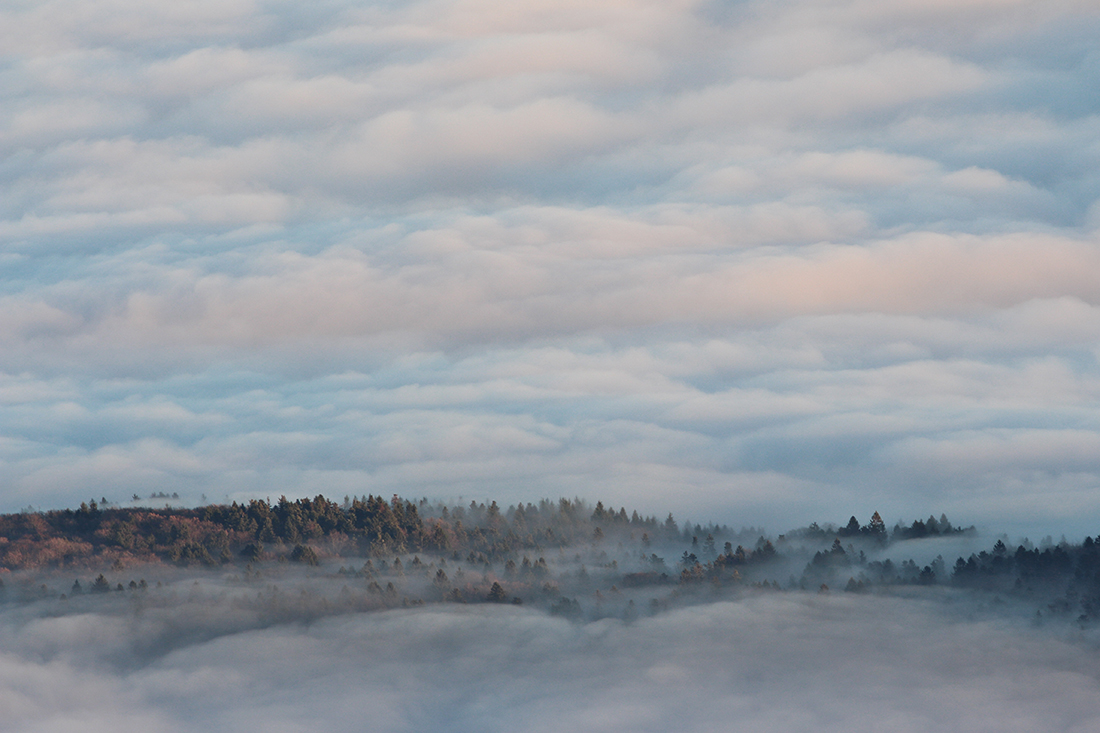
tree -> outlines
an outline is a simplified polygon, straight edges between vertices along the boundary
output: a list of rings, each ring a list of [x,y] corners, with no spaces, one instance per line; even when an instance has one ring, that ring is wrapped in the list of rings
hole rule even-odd
[[[319,565],[319,560],[315,550],[311,547],[299,544],[294,547],[291,555],[291,559],[296,562],[302,563],[311,566],[315,566]]]
[[[262,557],[263,551],[263,542],[254,542],[248,544],[241,550],[240,555],[245,558],[251,561],[257,561]]]
[[[488,594],[487,599],[489,602],[498,603],[504,603],[508,600],[505,592],[499,582],[494,582]]]
[[[851,516],[849,521],[845,528],[841,529],[838,533],[839,535],[844,537],[855,536],[859,534],[861,530],[860,524],[859,523],[855,516]]]
[[[271,517],[268,515],[263,518],[263,523],[260,527],[256,538],[262,543],[274,543],[277,539]]]
[[[438,588],[445,589],[450,586],[450,581],[445,571],[441,567],[437,572],[433,582]]]
[[[880,542],[885,542],[888,536],[885,524],[880,515],[879,512],[875,511],[868,525],[864,528],[868,536]]]
[[[550,606],[550,614],[555,615],[569,617],[576,617],[581,615],[582,611],[579,603],[575,598],[571,599],[563,596],[555,603]]]

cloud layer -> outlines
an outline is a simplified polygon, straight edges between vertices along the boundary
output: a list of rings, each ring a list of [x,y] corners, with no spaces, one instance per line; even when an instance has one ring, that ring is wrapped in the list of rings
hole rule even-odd
[[[1100,327],[1100,121],[1096,99],[1100,13],[1085,0],[955,2],[523,2],[500,6],[471,0],[298,7],[271,2],[161,4],[59,0],[0,9],[0,423],[0,476],[5,510],[173,490],[189,501],[315,492],[500,497],[507,501],[576,493],[657,512],[685,510],[725,521],[786,525],[879,509],[890,519],[944,511],[961,520],[1087,532],[1100,511],[1100,373],[1095,335]]]
[[[293,624],[215,634],[137,663],[127,650],[183,628],[225,621],[225,610],[181,598],[175,609],[87,609],[80,614],[4,615],[4,635],[19,634],[0,657],[0,691],[11,731],[57,730],[76,725],[90,731],[139,726],[152,731],[244,730],[259,727],[281,731],[360,728],[382,731],[445,730],[451,731],[684,730],[853,730],[871,725],[899,731],[1085,731],[1095,728],[1100,712],[1094,693],[1099,673],[1089,637],[1027,625],[928,600],[842,595],[830,597],[791,593],[694,606],[625,624],[615,619],[580,625],[520,607],[453,606],[338,616],[307,625]]]

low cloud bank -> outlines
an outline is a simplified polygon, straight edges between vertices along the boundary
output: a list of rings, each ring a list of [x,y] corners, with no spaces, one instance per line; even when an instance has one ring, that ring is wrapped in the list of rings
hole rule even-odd
[[[8,566],[0,575],[0,697],[6,708],[5,731],[104,730],[119,726],[178,733],[207,730],[558,731],[862,730],[870,726],[902,731],[1084,731],[1100,722],[1100,620],[1095,570],[1100,564],[1096,541],[1007,545],[940,516],[888,528],[876,512],[867,523],[809,525],[769,539],[754,528],[692,525],[563,500],[500,510],[497,504],[454,507],[355,499],[342,509],[319,498],[306,502],[206,508],[200,512],[99,509],[5,517]],[[333,531],[309,540],[282,540],[322,521]]]
[[[122,609],[28,619],[3,611],[4,651],[0,653],[0,695],[5,701],[7,730],[106,730],[139,726],[150,731],[370,729],[380,731],[495,731],[710,730],[841,731],[873,727],[901,731],[1087,731],[1100,723],[1100,704],[1095,693],[1100,676],[1093,633],[1031,628],[1024,622],[973,613],[973,607],[918,599],[791,593],[761,595],[685,608],[628,623],[611,619],[577,625],[528,608],[505,606],[437,607],[337,616],[307,624],[291,623],[221,635],[140,662],[111,660],[113,628],[136,640],[151,633],[140,617]],[[176,613],[182,616],[196,610],[185,604]]]

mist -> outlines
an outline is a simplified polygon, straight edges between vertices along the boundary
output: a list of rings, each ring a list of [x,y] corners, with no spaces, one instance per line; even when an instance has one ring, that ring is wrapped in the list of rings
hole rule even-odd
[[[1094,0],[508,0],[330,0],[308,6],[271,0],[20,0],[0,4],[0,513],[0,729],[15,731],[714,731],[1095,731],[1100,610],[1100,451],[1100,5]],[[907,524],[934,509],[966,523],[962,531],[930,534]],[[295,499],[369,495],[376,506],[304,506]],[[598,516],[597,499],[645,516]],[[533,510],[536,497],[578,497]]]
[[[73,615],[42,607],[30,616],[4,609],[4,649],[0,657],[0,692],[8,731],[142,729],[156,731],[247,730],[497,731],[858,730],[870,727],[900,731],[1087,731],[1100,722],[1096,633],[1035,627],[1012,617],[975,615],[971,605],[934,599],[794,593],[749,595],[737,600],[705,603],[627,622],[610,618],[578,624],[531,608],[510,605],[440,606],[338,615],[215,634],[212,638],[175,646],[154,657],[126,656],[124,648],[158,643],[163,626],[216,624],[200,601],[153,613],[118,607],[87,609]]]
[[[0,572],[0,691],[6,731],[135,729],[171,732],[215,730],[528,731],[894,730],[899,731],[1087,731],[1100,724],[1100,630],[1088,599],[1057,579],[1027,577],[1027,588],[1005,579],[949,571],[957,552],[984,567],[1012,555],[986,534],[934,520],[895,527],[814,525],[773,537],[717,525],[662,523],[565,500],[518,508],[423,506],[425,528],[462,516],[471,538],[483,528],[511,538],[519,527],[560,538],[557,546],[491,552],[402,548],[356,555],[345,537],[290,547],[281,543],[208,567],[158,561],[31,568]],[[1049,545],[1041,556],[1092,557],[1094,545]],[[919,526],[940,536],[906,539]],[[1016,551],[1026,561],[1033,542]]]

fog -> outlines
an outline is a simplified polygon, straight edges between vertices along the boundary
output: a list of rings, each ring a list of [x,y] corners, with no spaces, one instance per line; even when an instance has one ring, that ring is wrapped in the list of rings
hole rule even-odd
[[[930,509],[1018,535],[1096,534],[1100,505],[1100,110],[1096,0],[604,0],[394,0],[297,4],[264,0],[39,0],[0,5],[0,512],[72,507],[92,497],[117,508],[178,495],[187,507],[279,496],[399,494],[445,501],[569,496],[774,530],[842,513],[922,518]],[[911,583],[916,572],[977,550],[966,537],[898,543],[889,557],[906,565],[903,589],[845,593],[853,555],[886,562],[875,546],[844,548],[801,583],[815,548],[789,535],[778,559],[721,574],[729,587],[679,580],[685,546],[619,547],[617,537],[545,555],[546,571],[447,556],[322,557],[317,572],[272,559],[200,572],[127,564],[0,573],[0,729],[16,731],[369,730],[1097,730],[1095,631],[1071,618],[1035,619],[1057,587],[1010,599],[977,575],[972,589]],[[87,593],[100,569],[114,590]]]
[[[803,528],[775,538],[778,556],[769,556],[763,536],[737,566],[707,563],[705,576],[692,577],[688,551],[713,559],[722,539],[750,545],[755,529],[736,532],[712,524],[718,543],[673,531],[652,542],[612,523],[603,537],[552,548],[486,559],[483,553],[427,552],[361,557],[333,555],[319,542],[319,566],[291,562],[284,547],[250,563],[240,560],[202,569],[158,563],[119,565],[100,571],[90,566],[1,572],[0,594],[0,707],[5,731],[386,731],[853,731],[1092,731],[1100,724],[1100,626],[1069,604],[1061,611],[1050,601],[1073,591],[1041,578],[1027,579],[1027,588],[953,579],[940,563],[988,549],[995,538],[960,529],[944,536],[888,542],[863,533],[843,538],[849,549],[838,553],[835,526]],[[930,583],[915,577],[909,558],[938,568]],[[853,593],[841,589],[852,575],[868,581]],[[876,580],[882,560],[896,563],[887,580]],[[491,603],[494,583],[505,592]],[[815,563],[823,547],[831,559]],[[476,526],[477,507],[466,516]]]
[[[896,731],[1088,731],[1100,724],[1099,668],[1096,633],[1059,626],[1036,627],[1010,614],[985,613],[947,591],[909,598],[806,593],[749,593],[736,600],[702,603],[627,622],[614,618],[575,623],[523,605],[452,605],[292,619],[266,626],[226,618],[225,603],[194,600],[154,609],[134,607],[109,595],[69,611],[57,599],[3,610],[0,661],[0,701],[8,731],[204,730],[539,731],[887,730]],[[175,644],[152,656],[132,650],[158,646],[169,627],[204,629],[210,638]],[[186,595],[187,579],[159,590]]]

